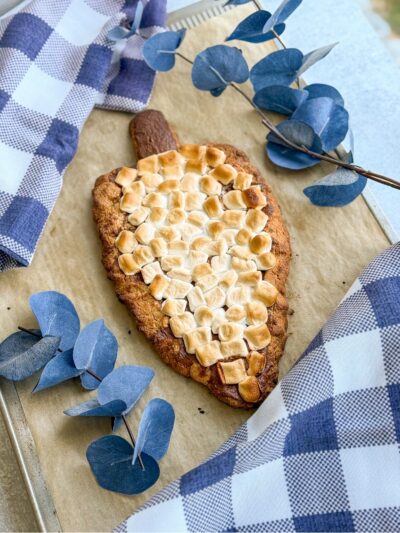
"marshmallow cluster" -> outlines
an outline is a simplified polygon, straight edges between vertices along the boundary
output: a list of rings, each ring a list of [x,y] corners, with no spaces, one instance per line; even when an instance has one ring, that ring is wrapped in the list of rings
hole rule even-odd
[[[213,146],[183,145],[179,151],[169,151],[139,160],[136,169],[123,167],[114,180],[121,188],[120,208],[127,216],[131,229],[121,231],[114,243],[120,253],[118,258],[120,269],[128,276],[140,273],[152,296],[161,302],[161,309],[169,319],[170,328],[174,336],[182,340],[187,353],[194,354],[201,365],[205,367],[216,365],[219,378],[224,385],[236,385],[244,401],[255,402],[261,397],[257,377],[265,367],[265,355],[261,352],[270,344],[271,337],[267,324],[269,307],[275,303],[278,291],[272,284],[264,280],[262,272],[274,268],[276,261],[271,249],[273,240],[266,230],[268,218],[263,209],[268,201],[260,186],[253,183],[253,175],[239,171],[225,162],[227,154]]]

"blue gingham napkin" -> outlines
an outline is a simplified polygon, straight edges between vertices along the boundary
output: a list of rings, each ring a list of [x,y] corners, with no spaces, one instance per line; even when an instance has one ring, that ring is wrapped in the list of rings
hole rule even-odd
[[[167,0],[141,0],[145,7],[140,30],[141,36],[136,35],[115,45],[106,39],[108,31],[118,25],[126,25],[133,19],[138,0],[33,0],[18,13],[0,21],[0,271],[20,265],[28,265],[31,261],[40,235],[60,190],[64,171],[76,151],[80,129],[94,105],[111,109],[135,112],[145,108],[153,86],[154,73],[145,63],[142,56],[142,46],[144,38],[161,29],[165,22]]]
[[[400,531],[400,243],[376,258],[356,281],[336,311],[297,363],[257,411],[211,458],[164,489],[116,529],[120,532],[243,531],[249,532]]]

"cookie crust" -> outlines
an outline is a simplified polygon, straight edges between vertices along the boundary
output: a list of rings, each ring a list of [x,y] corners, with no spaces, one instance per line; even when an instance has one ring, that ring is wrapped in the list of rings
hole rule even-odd
[[[133,276],[126,276],[120,269],[118,263],[119,252],[115,246],[115,239],[121,230],[130,228],[126,215],[119,208],[121,189],[115,182],[119,168],[97,178],[93,191],[93,216],[97,225],[102,246],[102,261],[108,276],[115,283],[115,290],[119,299],[135,317],[138,329],[147,337],[163,361],[180,374],[193,379],[208,387],[211,393],[226,404],[236,408],[252,408],[257,404],[245,402],[239,394],[237,385],[223,385],[219,378],[216,365],[205,368],[197,360],[195,356],[186,352],[183,342],[172,334],[168,324],[168,318],[162,313],[160,303],[151,296],[148,286],[143,281],[140,273]],[[259,171],[252,165],[244,152],[230,145],[209,143],[209,145],[223,150],[227,156],[226,161],[238,170],[252,174],[254,178],[252,184],[259,184],[267,197],[268,202],[263,211],[269,216],[267,228],[273,240],[272,250],[277,260],[274,268],[266,272],[264,279],[271,282],[279,291],[276,303],[271,307],[267,324],[271,334],[271,343],[261,352],[266,354],[266,365],[258,378],[261,394],[258,404],[264,400],[276,385],[278,378],[278,364],[284,350],[287,332],[287,318],[288,306],[285,294],[285,287],[288,275],[291,255],[290,240],[279,206],[270,189],[263,179]],[[178,140],[159,111],[149,110],[137,115],[132,122],[130,129],[134,145],[139,156],[143,157],[178,147]]]

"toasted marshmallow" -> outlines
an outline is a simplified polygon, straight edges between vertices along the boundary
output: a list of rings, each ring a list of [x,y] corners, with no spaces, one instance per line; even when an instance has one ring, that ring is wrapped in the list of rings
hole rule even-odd
[[[191,330],[193,331],[188,331],[183,334],[183,338],[185,346],[186,351],[189,353],[194,354],[197,348],[203,345],[211,342],[211,329],[207,327],[202,327]]]
[[[186,242],[179,240],[175,240],[168,243],[168,254],[171,255],[180,255],[184,257],[186,257],[188,253],[189,249],[189,244]]]
[[[225,291],[229,291],[227,290],[234,286],[238,278],[238,277],[237,273],[233,270],[228,270],[228,271],[221,275],[219,281],[219,286]]]
[[[245,228],[241,228],[237,233],[235,238],[238,245],[247,245],[252,237],[252,233],[247,229]]]
[[[208,233],[212,239],[216,239],[220,237],[223,233],[225,229],[225,224],[221,221],[218,220],[214,221],[210,221],[207,225],[207,231]]]
[[[170,317],[182,315],[185,311],[187,303],[186,299],[173,299],[169,298],[169,299],[164,300],[161,306],[163,313]]]
[[[276,301],[278,294],[278,290],[270,283],[266,281],[260,281],[257,285],[253,293],[254,298],[261,301],[268,307],[273,305]]]
[[[178,268],[183,266],[184,264],[184,257],[180,256],[174,256],[170,255],[172,256],[165,256],[161,257],[161,266],[163,270],[167,272],[173,268]]]
[[[264,348],[270,343],[271,339],[271,335],[268,328],[266,324],[255,325],[249,326],[244,330],[244,336],[248,343],[251,349],[255,349],[256,350]]]
[[[187,283],[191,283],[192,279],[192,275],[190,270],[180,267],[175,267],[168,271],[168,276],[171,278],[176,279],[187,282]]]
[[[158,155],[159,162],[163,168],[168,167],[175,165],[180,165],[184,163],[184,158],[180,153],[175,150],[169,150],[171,151],[164,152]]]
[[[131,168],[127,167],[122,167],[118,173],[115,179],[115,183],[116,183],[122,187],[129,187],[134,180],[136,179],[137,175],[138,174],[136,169]]]
[[[157,155],[153,155],[148,157],[147,157],[138,161],[137,164],[137,170],[139,175],[141,175],[148,172],[153,173],[157,173],[159,168],[159,159]]]
[[[145,207],[139,207],[133,211],[128,217],[128,220],[131,225],[136,226],[140,225],[141,223],[145,221],[150,213],[150,209]]]
[[[193,287],[189,292],[187,296],[187,299],[189,303],[189,304],[190,309],[193,313],[197,307],[206,305],[205,304],[205,299],[202,290],[198,287]]]
[[[167,255],[168,249],[166,241],[163,239],[158,237],[151,240],[149,244],[154,257],[163,257],[163,256]]]
[[[240,229],[243,226],[245,218],[245,211],[235,210],[227,210],[223,212],[222,219],[225,223],[227,227],[232,228],[236,228]]]
[[[207,252],[208,256],[217,256],[225,254],[228,250],[228,246],[225,240],[226,239],[221,238],[211,242],[207,247],[205,251]]]
[[[237,359],[230,362],[220,363],[217,365],[217,369],[219,377],[222,383],[227,385],[238,384],[246,378],[246,371],[244,361],[243,359]]]
[[[141,206],[142,200],[141,196],[139,194],[132,192],[129,191],[124,194],[123,195],[120,201],[120,210],[128,213],[132,213],[136,209]]]
[[[197,144],[186,144],[181,146],[179,150],[180,152],[185,158],[190,159],[200,159],[204,158],[206,150],[206,146]]]
[[[173,208],[175,209],[171,209],[171,210],[167,216],[167,219],[168,223],[173,224],[179,224],[183,223],[186,219],[186,214],[185,210],[177,208]]]
[[[213,271],[219,273],[227,272],[230,268],[231,264],[231,257],[227,254],[223,254],[216,256],[212,257],[211,262],[211,266]]]
[[[219,327],[218,334],[220,340],[225,342],[244,337],[243,336],[243,326],[235,322],[226,322]],[[226,318],[226,313],[225,316]]]
[[[189,292],[192,288],[192,284],[178,279],[171,279],[167,288],[164,293],[164,298],[169,298],[178,299],[185,298]]]
[[[176,164],[174,165],[167,166],[162,168],[161,172],[167,180],[171,178],[175,178],[179,179],[183,176],[184,172],[184,168],[183,165]]]
[[[238,282],[239,285],[244,285],[255,286],[256,284],[262,280],[261,272],[257,270],[258,271],[247,271],[241,272],[239,273]]]
[[[183,209],[185,208],[185,195],[186,194],[181,191],[173,191],[169,196],[169,208],[172,209],[176,208]]]
[[[201,251],[191,249],[189,253],[187,260],[188,265],[193,268],[194,266],[207,262],[208,257],[206,253]]]
[[[208,220],[209,220],[207,215],[202,211],[193,211],[188,214],[188,222],[192,224],[201,228],[205,225]]]
[[[237,171],[232,165],[228,164],[220,164],[210,172],[211,177],[212,176],[224,185],[227,185],[232,182],[237,175]]]
[[[153,261],[154,257],[150,247],[145,245],[138,245],[134,251],[133,253],[134,259],[139,266],[141,267]]]
[[[211,241],[210,237],[204,236],[198,236],[200,237],[196,237],[191,243],[191,246],[190,246],[192,250],[199,251],[205,250],[207,247],[211,242]]]
[[[206,175],[201,178],[200,181],[199,186],[200,184],[200,190],[204,193],[210,196],[213,195],[220,195],[222,190],[222,186],[214,177]]]
[[[245,222],[246,227],[252,231],[257,233],[262,231],[265,227],[268,221],[268,217],[263,211],[254,209],[249,209],[246,215]]]
[[[242,191],[238,190],[231,190],[223,195],[223,202],[227,209],[235,210],[236,209],[245,209],[246,205],[243,199],[243,195]]]
[[[214,167],[215,167],[224,163],[226,158],[226,154],[223,151],[216,148],[212,146],[207,146],[205,156],[205,160],[209,166]]]
[[[216,308],[218,309],[213,310],[213,314],[212,325],[211,330],[212,328],[212,333],[216,335],[217,334],[219,329],[222,324],[227,322],[227,321],[225,317],[225,313],[224,309],[220,308]]]
[[[192,241],[195,237],[202,233],[202,232],[201,228],[195,225],[188,223],[183,223],[180,227],[181,234],[181,238],[185,241],[188,242]]]
[[[195,173],[202,175],[206,172],[207,168],[207,164],[204,160],[198,159],[191,159],[186,162],[186,166],[185,168],[186,172],[190,172]]]
[[[143,278],[143,280],[146,284],[150,284],[153,280],[156,275],[160,275],[163,273],[161,269],[160,264],[158,261],[154,261],[156,262],[150,263],[148,264],[141,269],[141,273]]]
[[[257,402],[260,398],[261,394],[257,378],[253,376],[247,376],[238,386],[238,390],[240,395],[244,401],[251,403]]]
[[[212,289],[206,292],[205,292],[204,296],[206,301],[206,303],[210,308],[214,309],[222,307],[225,305],[225,300],[226,296],[224,291],[222,290],[220,286],[217,286]]]
[[[126,253],[119,256],[118,259],[119,266],[123,273],[127,275],[133,275],[140,271],[140,267],[136,262],[132,254]]]
[[[175,226],[163,226],[165,227],[160,227],[156,232],[156,236],[164,239],[169,243],[176,240],[180,238],[180,233],[179,229]]]
[[[182,338],[184,333],[196,328],[196,323],[193,314],[189,312],[185,312],[180,315],[170,318],[169,324],[171,329],[174,336],[178,338]]]
[[[215,340],[203,345],[196,348],[196,355],[197,359],[202,366],[208,367],[214,364],[219,360],[223,359],[223,357],[220,348],[220,343]]]
[[[236,304],[243,305],[250,301],[251,297],[250,292],[250,288],[247,286],[240,286],[238,287],[236,286],[229,289],[227,293],[226,302],[227,306],[229,307]]]
[[[206,199],[206,195],[204,193],[198,192],[188,192],[186,194],[185,209],[188,211],[198,210],[202,208],[204,200]]]
[[[191,172],[187,172],[182,179],[180,183],[180,189],[185,192],[195,192],[199,191],[199,175],[195,173]]]
[[[246,311],[244,306],[240,305],[233,305],[226,310],[225,314],[225,318],[230,322],[243,322],[246,317]]]
[[[256,376],[262,372],[264,370],[266,362],[266,358],[265,355],[255,351],[253,351],[249,354],[248,359],[249,366],[247,372],[249,376]]]
[[[120,232],[115,241],[115,245],[120,252],[124,254],[133,252],[136,247],[138,243],[132,231],[124,230]]]
[[[158,192],[168,194],[173,191],[179,190],[180,186],[180,181],[177,179],[168,179],[159,184],[158,188]]]
[[[254,260],[245,260],[234,256],[233,258],[232,256],[232,267],[235,271],[239,272],[250,271],[255,271],[257,270],[257,266]]]
[[[155,299],[160,300],[163,298],[165,292],[169,285],[169,279],[165,276],[161,274],[157,274],[154,278],[149,287],[149,291],[150,293]]]
[[[196,323],[200,326],[204,326],[211,327],[214,317],[215,312],[210,308],[205,305],[202,305],[195,308],[194,313],[194,317],[196,321]]]
[[[197,281],[204,276],[206,276],[212,274],[213,270],[211,267],[209,263],[205,262],[206,263],[201,263],[193,267],[192,272],[192,276],[194,281]]]
[[[266,252],[268,253],[261,254],[257,256],[255,260],[257,264],[258,269],[261,270],[268,270],[274,268],[276,264],[276,259],[275,255],[271,252]]]
[[[250,302],[245,305],[246,313],[246,323],[250,325],[257,325],[262,324],[267,322],[268,318],[268,310],[264,303],[260,301],[255,300],[255,301]]]
[[[228,246],[232,246],[236,244],[236,236],[238,232],[237,229],[227,229],[223,231],[222,236],[226,241]]]
[[[235,177],[233,186],[235,190],[236,189],[242,190],[246,189],[250,187],[253,179],[253,176],[250,174],[242,172],[238,172],[237,176]]]
[[[203,292],[207,291],[217,286],[219,279],[217,275],[212,273],[207,275],[203,276],[196,282],[196,286],[200,288]]]
[[[150,223],[145,222],[140,225],[137,228],[135,232],[135,236],[138,242],[142,244],[147,244],[154,238],[155,230],[154,226]]]
[[[164,208],[158,207],[153,207],[150,211],[150,213],[148,217],[148,221],[157,226],[163,224],[167,216],[168,212],[168,210]]]
[[[163,181],[163,177],[161,175],[153,173],[146,173],[142,175],[141,180],[145,187],[147,193],[152,192],[156,190]]]
[[[267,232],[263,232],[254,236],[251,240],[249,245],[252,252],[256,254],[263,254],[268,252],[271,250],[272,242],[272,238]]]
[[[167,206],[167,196],[163,194],[156,192],[149,192],[144,198],[142,202],[144,206],[153,208],[157,207],[162,208],[166,208]]]
[[[203,204],[203,208],[207,215],[211,218],[218,218],[224,213],[222,204],[219,200],[218,196],[210,196],[205,200]]]
[[[247,245],[239,246],[241,245],[235,245],[230,248],[228,253],[233,256],[245,260],[252,259],[253,255],[250,249]]]
[[[138,195],[143,198],[146,194],[146,190],[144,184],[140,181],[134,181],[128,186],[130,187],[124,187],[123,191],[126,192],[131,192]]]
[[[235,339],[225,342],[221,342],[221,350],[224,357],[229,357],[237,355],[238,356],[246,356],[248,352],[248,349],[243,339]]]
[[[245,203],[248,208],[259,208],[264,207],[267,203],[266,196],[262,192],[259,186],[251,186],[243,191],[243,198]]]

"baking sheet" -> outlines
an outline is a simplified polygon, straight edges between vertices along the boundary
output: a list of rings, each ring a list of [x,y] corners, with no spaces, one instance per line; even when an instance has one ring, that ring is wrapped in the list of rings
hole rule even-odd
[[[109,421],[96,419],[68,419],[61,413],[67,408],[90,397],[78,384],[71,382],[34,396],[30,395],[37,378],[31,378],[17,387],[41,465],[43,475],[53,499],[62,529],[66,531],[108,531],[167,483],[197,464],[223,442],[251,413],[236,411],[213,398],[203,387],[176,374],[162,363],[135,328],[132,318],[118,301],[100,263],[100,248],[91,214],[91,189],[97,176],[116,166],[134,164],[134,157],[127,134],[130,115],[96,110],[92,113],[83,130],[77,155],[66,173],[63,190],[47,225],[31,268],[3,273],[0,277],[2,320],[0,326],[0,339],[13,332],[17,325],[33,326],[28,300],[30,293],[42,290],[57,290],[66,294],[75,302],[83,325],[102,316],[117,337],[120,345],[118,363],[151,365],[157,372],[154,381],[130,418],[131,424],[136,429],[139,414],[148,400],[159,395],[174,404],[177,417],[170,450],[162,462],[160,481],[151,489],[138,497],[126,497],[105,491],[97,486],[85,457],[86,448],[92,440],[110,431]],[[189,82],[190,72],[187,63],[179,61],[174,71],[158,76],[151,103],[152,107],[162,110],[185,142],[217,141],[235,144],[245,150],[269,181],[280,203],[291,234],[294,255],[288,288],[289,301],[292,311],[287,348],[281,363],[281,375],[287,371],[334,309],[359,271],[379,252],[388,246],[388,241],[362,198],[343,209],[314,208],[301,192],[303,188],[327,172],[327,166],[295,174],[273,168],[264,156],[264,138],[266,133],[257,116],[233,91],[228,90],[218,99],[194,89]],[[215,18],[189,31],[181,51],[191,58],[206,46],[223,41],[238,21],[253,11],[249,5],[231,11],[222,18]],[[273,44],[253,45],[239,44],[252,64],[272,48]]]

